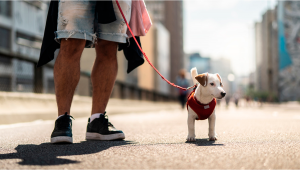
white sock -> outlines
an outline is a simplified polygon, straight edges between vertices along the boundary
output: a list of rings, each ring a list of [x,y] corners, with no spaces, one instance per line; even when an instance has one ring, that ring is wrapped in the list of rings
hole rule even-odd
[[[57,119],[61,117],[61,116],[65,116],[63,115],[61,115],[57,117]]]
[[[95,119],[100,117],[101,114],[104,114],[102,113],[96,113],[92,115],[91,114],[90,121],[91,122]]]

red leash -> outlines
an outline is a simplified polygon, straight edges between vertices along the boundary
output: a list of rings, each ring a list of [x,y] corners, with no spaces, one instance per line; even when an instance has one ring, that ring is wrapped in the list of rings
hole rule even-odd
[[[119,0],[115,0],[118,7],[127,26],[131,34],[140,50],[143,54],[147,61],[154,70],[160,75],[162,79],[166,81],[166,82],[172,86],[173,86],[182,90],[188,90],[192,88],[196,87],[196,85],[186,88],[181,87],[172,83],[163,76],[160,73],[153,65],[148,58],[146,54],[142,49],[136,39],[126,19],[122,10],[118,1]]]

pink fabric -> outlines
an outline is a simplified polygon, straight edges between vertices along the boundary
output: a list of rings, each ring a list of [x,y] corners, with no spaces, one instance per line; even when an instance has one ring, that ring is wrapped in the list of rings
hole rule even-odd
[[[131,18],[129,24],[130,28],[131,26],[132,31],[134,34],[134,36],[145,36],[146,34],[149,30],[152,24],[151,20],[145,5],[144,0],[132,0]],[[127,34],[130,39],[132,36],[128,28],[127,30]]]

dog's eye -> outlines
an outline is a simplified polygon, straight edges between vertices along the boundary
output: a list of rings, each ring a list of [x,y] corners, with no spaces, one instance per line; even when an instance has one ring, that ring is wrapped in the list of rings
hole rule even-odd
[[[220,86],[223,87],[223,85],[224,84],[220,83]]]
[[[213,85],[214,87],[214,83],[210,83],[212,87]]]

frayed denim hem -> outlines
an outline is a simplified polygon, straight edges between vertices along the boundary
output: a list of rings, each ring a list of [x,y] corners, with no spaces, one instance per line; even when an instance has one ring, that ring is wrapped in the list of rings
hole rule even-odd
[[[110,41],[121,43],[126,43],[126,40],[128,36],[126,35],[128,34],[118,33],[108,33],[98,32],[97,35],[98,38],[101,39],[105,40]]]
[[[93,44],[97,43],[97,34],[95,33],[93,34],[89,32],[78,30],[59,30],[55,32],[55,41],[59,43],[59,45],[61,41],[59,40],[63,39],[65,39],[67,40],[68,38],[81,39],[87,40],[86,45],[85,47],[89,47],[93,46]]]

